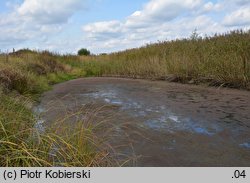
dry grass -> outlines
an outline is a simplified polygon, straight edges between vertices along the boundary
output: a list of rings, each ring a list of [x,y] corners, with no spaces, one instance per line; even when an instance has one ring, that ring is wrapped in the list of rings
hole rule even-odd
[[[212,37],[189,39],[161,42],[153,44],[137,49],[132,49],[107,55],[103,55],[92,57],[82,57],[81,60],[85,63],[84,66],[87,75],[102,76],[113,76],[139,78],[154,79],[160,79],[187,83],[198,84],[205,83],[214,86],[223,86],[248,89],[250,88],[250,31],[246,32],[240,31],[235,31],[222,35],[216,35]]]
[[[43,131],[40,131],[36,124],[37,120],[28,108],[28,107],[32,101],[24,97],[19,98],[7,96],[1,92],[0,97],[1,101],[0,108],[0,166],[34,167],[39,166],[64,166],[68,167],[75,166],[83,167],[90,166],[110,166],[115,165],[115,161],[112,160],[104,143],[103,139],[99,139],[94,132],[98,125],[93,123],[82,121],[72,124],[66,124],[63,119],[54,123]]]
[[[64,63],[64,60],[75,59],[71,57],[63,57],[47,52],[43,52],[39,53],[34,51],[26,50],[22,50],[11,54],[1,54],[0,57],[0,166],[23,166],[27,167],[34,166],[108,166],[110,162],[108,154],[104,149],[100,149],[101,143],[95,136],[92,130],[94,126],[81,126],[85,121],[80,121],[74,126],[61,125],[55,124],[41,133],[36,126],[37,120],[32,111],[33,101],[38,99],[41,93],[49,89],[51,84],[60,82],[83,76],[84,72],[83,69]]]

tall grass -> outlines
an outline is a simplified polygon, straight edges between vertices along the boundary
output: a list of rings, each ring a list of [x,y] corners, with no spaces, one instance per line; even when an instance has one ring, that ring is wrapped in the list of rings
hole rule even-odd
[[[43,132],[39,132],[39,129],[34,126],[35,118],[27,106],[31,102],[27,99],[23,98],[15,98],[1,94],[0,97],[1,100],[0,107],[0,166],[57,166],[107,166],[114,165],[111,161],[106,150],[100,148],[103,142],[97,138],[93,132],[96,127],[89,122],[87,127],[83,120],[69,126],[65,124],[62,125],[57,123],[53,124]]]
[[[95,127],[90,122],[88,126],[83,126],[84,121],[80,121],[74,125],[68,126],[66,124],[62,125],[54,124],[41,133],[36,126],[37,120],[32,111],[32,107],[35,101],[38,100],[41,93],[49,89],[52,84],[84,76],[85,74],[84,70],[76,65],[76,66],[64,63],[66,62],[73,63],[72,59],[76,59],[73,57],[64,57],[47,52],[38,52],[27,50],[23,50],[10,54],[1,54],[0,57],[0,166],[108,166],[110,162],[107,151],[101,148],[103,142],[95,137],[93,130]]]
[[[88,75],[107,76],[114,76],[138,78],[159,79],[197,84],[204,83],[214,86],[224,86],[249,89],[250,85],[250,31],[244,32],[240,30],[220,35],[214,35],[213,37],[186,39],[171,41],[160,42],[155,44],[148,45],[137,49],[133,49],[115,53],[88,58],[89,57],[82,57],[85,70]]]

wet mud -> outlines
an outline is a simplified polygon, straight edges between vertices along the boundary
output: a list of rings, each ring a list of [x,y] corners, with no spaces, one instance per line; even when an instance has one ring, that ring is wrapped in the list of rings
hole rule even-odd
[[[108,78],[87,78],[70,81],[60,84],[54,86],[53,90],[46,93],[41,97],[41,102],[37,108],[44,122],[45,128],[59,119],[63,119],[67,115],[66,123],[74,123],[81,120],[104,125],[96,132],[100,138],[106,138],[111,147],[113,152],[118,160],[124,161],[124,166],[136,166],[177,167],[182,166],[186,167],[193,166],[235,166],[239,167],[246,166],[250,166],[250,92],[230,89],[214,88],[209,88],[201,86],[184,85],[176,83],[170,83],[162,81],[152,81],[125,79]]]

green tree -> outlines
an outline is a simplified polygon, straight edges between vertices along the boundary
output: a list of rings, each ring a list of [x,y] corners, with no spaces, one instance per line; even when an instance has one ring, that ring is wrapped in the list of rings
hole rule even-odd
[[[79,56],[87,56],[91,54],[90,51],[84,48],[83,48],[79,50],[78,53]]]

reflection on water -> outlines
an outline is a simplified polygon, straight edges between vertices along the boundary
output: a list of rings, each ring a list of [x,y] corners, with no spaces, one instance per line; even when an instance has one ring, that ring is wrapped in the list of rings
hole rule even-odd
[[[245,148],[250,149],[250,142],[246,142],[241,144],[240,143],[240,147],[241,147]]]
[[[36,120],[36,122],[34,126],[34,127],[39,133],[43,133],[45,131],[45,127],[44,126],[45,120],[41,118],[41,117],[40,115],[46,111],[40,106],[37,106],[33,108],[33,112],[35,116]]]
[[[136,98],[130,98],[124,97],[122,93],[118,90],[112,89],[107,90],[102,90],[98,92],[88,93],[82,95],[86,97],[89,97],[95,100],[101,100],[108,104],[120,106],[120,110],[125,111],[130,115],[141,120],[138,120],[144,122],[141,124],[137,124],[141,127],[149,128],[153,130],[157,130],[170,132],[177,131],[189,131],[191,132],[211,136],[222,130],[221,129],[218,124],[212,123],[202,123],[198,121],[195,121],[190,118],[178,116],[178,115],[174,113],[164,105],[156,106],[151,105],[147,104],[142,101],[137,101]]]
[[[44,125],[43,125],[45,121],[41,119],[38,119],[35,125],[35,130],[36,128],[39,133],[43,133],[45,130],[45,129]]]

